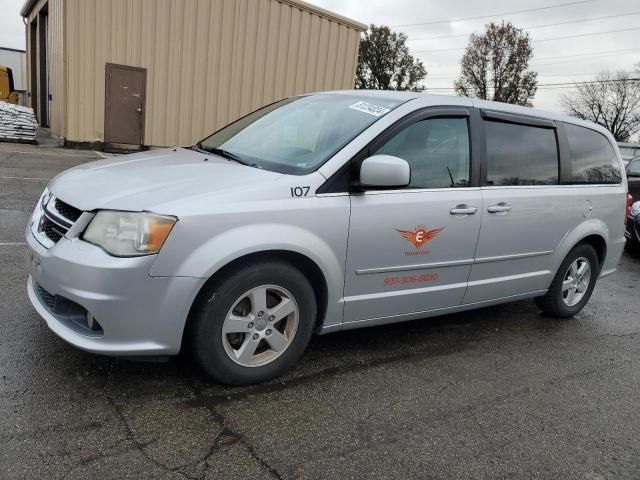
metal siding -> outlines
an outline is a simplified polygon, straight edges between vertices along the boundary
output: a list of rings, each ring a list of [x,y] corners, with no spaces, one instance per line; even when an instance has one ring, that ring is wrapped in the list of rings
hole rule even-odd
[[[53,60],[50,74],[52,91],[51,114],[51,130],[60,136],[64,137],[66,133],[68,93],[66,82],[67,77],[66,45],[65,39],[66,17],[65,12],[67,7],[66,0],[52,0],[50,4],[49,22],[50,28],[53,32],[50,53]]]
[[[49,0],[66,4],[67,88],[69,95],[66,138],[73,141],[104,141],[104,120],[105,64],[109,62],[146,68],[148,72],[146,110],[145,143],[149,145],[188,145],[237,118],[259,107],[285,97],[317,90],[352,88],[361,26],[334,16],[319,16],[324,12],[297,1],[257,0]]]
[[[27,78],[24,86],[30,91],[31,83],[30,65],[32,52],[35,46],[31,45],[31,39],[29,32],[30,23],[36,19],[38,13],[44,5],[48,3],[47,40],[49,79],[49,93],[51,97],[49,104],[50,129],[55,133],[61,136],[65,136],[65,115],[66,101],[65,78],[65,45],[64,38],[65,18],[64,13],[66,0],[41,0],[36,2],[26,18],[27,22]],[[33,98],[29,98],[28,104],[32,106]]]

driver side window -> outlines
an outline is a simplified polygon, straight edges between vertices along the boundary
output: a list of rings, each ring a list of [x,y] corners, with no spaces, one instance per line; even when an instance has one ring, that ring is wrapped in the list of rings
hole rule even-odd
[[[464,187],[469,186],[470,177],[470,151],[468,127],[466,118],[434,118],[415,122],[394,136],[374,153],[389,155],[404,159],[409,163],[411,170],[411,180],[408,188],[441,188]]]
[[[628,170],[628,174],[634,176],[640,176],[640,159],[636,159],[638,160],[633,160],[629,165]]]

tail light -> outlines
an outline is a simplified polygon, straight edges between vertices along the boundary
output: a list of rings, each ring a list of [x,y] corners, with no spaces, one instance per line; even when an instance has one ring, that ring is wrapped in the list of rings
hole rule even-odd
[[[631,194],[627,193],[626,211],[625,216],[625,226],[631,214],[631,209],[633,202],[633,198]]]

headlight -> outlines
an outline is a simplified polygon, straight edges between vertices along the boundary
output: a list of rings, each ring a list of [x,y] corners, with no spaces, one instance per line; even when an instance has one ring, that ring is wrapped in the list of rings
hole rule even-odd
[[[158,215],[143,212],[139,213],[103,210],[97,213],[86,229],[83,235],[84,240],[99,246],[112,255],[127,257],[154,254],[158,252],[161,248],[177,220],[175,217]]]
[[[635,217],[639,217],[640,215],[640,201],[637,202],[636,202],[631,206],[631,210],[630,212],[631,216]]]

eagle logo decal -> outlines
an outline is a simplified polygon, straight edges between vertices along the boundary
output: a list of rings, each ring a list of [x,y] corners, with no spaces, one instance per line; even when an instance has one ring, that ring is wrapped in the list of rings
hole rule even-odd
[[[408,231],[397,229],[396,230],[402,237],[410,243],[415,246],[416,249],[420,249],[424,245],[436,237],[444,228],[444,227],[427,230],[424,225],[420,225],[413,231]]]

